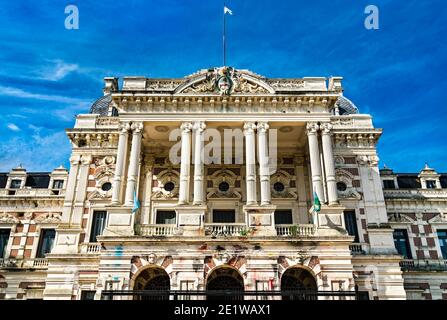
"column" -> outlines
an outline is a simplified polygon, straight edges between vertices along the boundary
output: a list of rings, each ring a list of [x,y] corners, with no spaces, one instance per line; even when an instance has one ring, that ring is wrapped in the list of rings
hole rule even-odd
[[[136,183],[138,175],[140,159],[141,147],[142,135],[143,125],[140,121],[139,123],[132,123],[131,130],[133,131],[132,138],[131,152],[130,157],[128,173],[127,182],[126,192],[125,205],[129,206],[133,206],[134,196],[134,191],[136,191]]]
[[[321,175],[321,168],[320,161],[318,137],[318,133],[319,125],[316,123],[307,123],[307,131],[309,148],[310,162],[311,166],[312,182],[313,191],[315,191],[319,197],[320,201],[322,200],[324,195],[323,190]]]
[[[246,122],[244,125],[245,147],[246,149],[246,179],[247,205],[253,205],[257,204],[256,197],[256,174],[255,151],[255,134],[256,124],[253,122]]]
[[[118,145],[117,156],[115,173],[113,181],[113,189],[112,200],[111,205],[118,205],[120,202],[121,186],[121,182],[123,178],[125,165],[127,147],[128,145],[128,132],[130,128],[129,123],[125,123],[120,125],[120,131]]]
[[[189,195],[190,173],[191,151],[191,131],[193,127],[192,122],[184,122],[181,126],[182,133],[181,138],[181,162],[180,175],[179,198],[179,204],[189,204]]]
[[[336,183],[335,174],[335,169],[333,152],[331,135],[332,125],[329,123],[325,123],[320,126],[322,131],[322,143],[324,164],[326,176],[327,192],[329,205],[333,205],[338,203],[338,199]]]
[[[79,155],[73,155],[70,159],[70,165],[69,176],[67,182],[62,218],[62,223],[69,223],[71,218],[72,209],[75,192],[76,186],[79,167],[81,156]]]
[[[204,132],[206,125],[203,121],[199,121],[194,124],[195,147],[194,160],[194,194],[193,205],[200,205],[204,203],[204,156]]]
[[[152,153],[145,158],[146,162],[144,168],[145,173],[144,194],[144,199],[142,204],[141,217],[140,224],[151,224],[151,201],[152,193],[153,175],[153,171],[155,162],[155,158]]]
[[[257,126],[258,146],[258,151],[259,173],[260,178],[261,198],[261,205],[266,205],[271,204],[271,198],[270,177],[269,162],[267,136],[267,131],[269,128],[268,122],[259,122]]]
[[[74,205],[71,220],[71,225],[82,225],[82,216],[84,212],[84,203],[87,195],[88,177],[89,177],[90,165],[92,163],[93,157],[90,155],[82,155],[80,162],[79,172],[77,177],[78,181],[77,186],[74,202]]]

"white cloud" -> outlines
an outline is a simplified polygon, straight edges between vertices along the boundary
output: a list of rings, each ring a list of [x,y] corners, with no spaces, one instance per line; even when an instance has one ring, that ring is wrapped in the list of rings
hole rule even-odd
[[[21,98],[33,99],[38,100],[50,101],[63,103],[76,104],[88,103],[88,101],[86,100],[56,95],[48,95],[36,93],[29,92],[18,88],[10,87],[0,86],[0,95]]]
[[[66,135],[63,131],[56,132],[47,130],[43,128],[35,127],[36,129],[33,134],[25,136],[14,136],[9,139],[3,140],[0,146],[0,172],[7,172],[21,163],[29,171],[41,171],[48,172],[62,164],[67,165],[71,148],[69,141]]]
[[[20,131],[20,128],[16,125],[12,123],[10,123],[6,126],[11,130],[16,132]]]
[[[57,81],[62,79],[72,72],[79,71],[79,65],[75,64],[68,64],[61,60],[55,60],[56,65],[53,68],[42,71],[41,74],[42,79],[52,81]]]

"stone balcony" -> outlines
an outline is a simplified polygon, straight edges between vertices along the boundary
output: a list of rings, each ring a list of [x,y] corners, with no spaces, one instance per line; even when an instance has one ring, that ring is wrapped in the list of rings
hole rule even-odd
[[[0,189],[0,198],[1,196],[16,197],[45,197],[60,196],[64,196],[65,194],[65,190],[59,189]]]
[[[248,237],[256,235],[256,227],[249,227],[244,223],[205,223],[203,227],[204,233],[205,236],[214,238],[223,237]],[[181,229],[174,224],[150,224],[146,225],[136,225],[136,234],[145,237],[152,237],[159,236],[163,237],[181,235]],[[286,237],[311,236],[315,234],[317,228],[312,224],[291,224],[289,225],[276,225],[275,228],[277,237]]]
[[[386,199],[421,199],[434,198],[432,199],[441,198],[447,198],[447,189],[384,189],[384,195]]]
[[[83,243],[79,245],[79,252],[82,254],[99,254],[101,251],[101,245],[102,244],[94,242],[96,243]]]
[[[404,259],[399,263],[402,271],[417,271],[421,272],[434,271],[447,271],[447,259]]]
[[[17,269],[48,269],[48,260],[45,258],[38,258],[21,260],[13,258],[8,259],[2,258],[0,260],[0,268]]]

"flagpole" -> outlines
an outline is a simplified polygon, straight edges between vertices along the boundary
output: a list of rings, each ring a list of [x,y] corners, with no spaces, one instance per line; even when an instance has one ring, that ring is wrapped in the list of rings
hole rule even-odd
[[[223,21],[223,66],[226,66],[226,14],[225,10],[226,4],[224,0],[224,4]]]

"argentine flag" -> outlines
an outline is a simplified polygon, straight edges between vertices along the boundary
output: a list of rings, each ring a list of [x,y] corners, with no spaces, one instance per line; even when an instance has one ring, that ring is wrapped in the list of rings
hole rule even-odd
[[[134,203],[132,211],[132,213],[135,213],[140,207],[140,202],[137,197],[136,191],[134,189]]]
[[[313,208],[315,212],[319,212],[321,209],[321,203],[319,199],[318,195],[314,190],[313,194],[314,200]]]
[[[228,7],[224,6],[224,14],[230,13],[228,14],[233,15],[232,10],[231,11]]]

